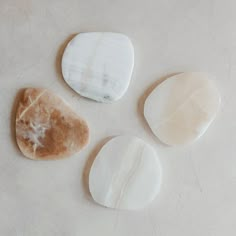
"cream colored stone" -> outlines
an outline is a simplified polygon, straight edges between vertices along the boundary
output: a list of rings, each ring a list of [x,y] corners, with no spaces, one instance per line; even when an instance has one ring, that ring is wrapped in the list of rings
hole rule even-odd
[[[24,94],[21,99],[17,110],[16,121],[16,137],[17,143],[22,153],[27,157],[31,159],[38,159],[42,160],[51,159],[58,159],[68,157],[83,148],[88,143],[89,135],[89,131],[88,126],[85,121],[81,118],[67,106],[63,100],[51,92],[45,89],[29,88],[24,91]]]
[[[119,136],[114,138],[104,145],[100,152],[98,154],[91,168],[89,179],[89,186],[91,194],[94,200],[99,204],[109,208],[135,210],[146,207],[149,203],[153,201],[159,192],[162,180],[161,176],[161,166],[156,152],[153,147],[137,137],[129,136]]]
[[[219,108],[221,99],[219,93],[212,80],[209,80],[210,76],[203,73],[194,72],[192,73],[184,73],[173,76],[163,82],[150,94],[145,103],[144,110],[144,114],[147,121],[154,134],[163,142],[169,145],[175,145],[191,143],[204,134],[211,123],[214,119]]]

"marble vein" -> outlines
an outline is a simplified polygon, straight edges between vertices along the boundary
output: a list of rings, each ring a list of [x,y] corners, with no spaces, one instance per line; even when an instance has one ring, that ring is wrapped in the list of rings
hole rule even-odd
[[[19,119],[21,119],[26,113],[30,108],[34,106],[41,96],[43,96],[46,91],[47,90],[43,90],[34,100],[33,103],[31,97],[29,96],[30,103],[28,107],[25,108],[25,109],[20,115]]]
[[[173,117],[189,103],[191,103],[192,100],[196,106],[197,105],[202,112],[207,113],[207,112],[204,108],[203,110],[203,106],[197,103],[193,100],[194,96],[196,96],[196,94],[201,93],[199,92],[207,87],[202,87],[204,88],[200,88],[195,91],[188,97],[187,97],[185,101],[177,107],[175,109],[172,113],[168,115],[168,117],[164,118],[166,119],[162,121],[156,126],[154,126],[156,129],[164,125],[169,121],[173,119]]]
[[[126,178],[126,180],[125,180],[123,185],[120,190],[120,194],[118,199],[117,201],[116,208],[119,208],[121,202],[125,195],[125,193],[128,189],[129,184],[131,184],[131,180],[134,176],[137,170],[140,166],[142,162],[143,158],[142,153],[143,155],[143,150],[141,154],[142,155],[140,155],[136,158],[132,168],[128,172]]]

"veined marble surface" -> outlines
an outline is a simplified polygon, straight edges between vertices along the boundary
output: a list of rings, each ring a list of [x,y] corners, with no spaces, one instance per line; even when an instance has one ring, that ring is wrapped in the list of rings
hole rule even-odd
[[[89,135],[89,129],[87,123],[74,112],[73,112],[69,106],[65,104],[63,100],[53,93],[46,89],[28,88],[24,92],[17,109],[16,120],[16,137],[17,143],[22,153],[27,157],[31,159],[47,160],[50,159],[58,159],[68,157],[82,149],[88,143]]]
[[[204,134],[215,117],[219,109],[221,98],[217,88],[212,80],[211,76],[203,73],[194,72],[190,73],[184,73],[173,76],[167,79],[154,89],[154,91],[150,94],[145,103],[144,110],[144,114],[147,121],[154,134],[163,142],[169,145],[187,144],[194,141]]]
[[[98,203],[109,208],[134,210],[146,207],[156,196],[160,190],[161,182],[161,166],[156,152],[153,147],[136,137],[128,136],[118,136],[109,141],[102,148],[96,157],[91,169],[89,177],[89,189],[94,200]]]
[[[127,36],[119,33],[95,32],[88,33],[81,33],[76,36],[70,41],[65,50],[62,60],[62,70],[63,76],[68,85],[78,93],[83,96],[100,102],[112,102],[121,98],[128,88],[131,78],[134,62],[134,51],[132,43]]]

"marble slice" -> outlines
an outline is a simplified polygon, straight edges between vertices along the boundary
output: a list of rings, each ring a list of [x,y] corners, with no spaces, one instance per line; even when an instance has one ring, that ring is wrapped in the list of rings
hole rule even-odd
[[[89,188],[93,198],[97,203],[106,207],[118,209],[126,209],[133,210],[142,208],[149,204],[156,196],[160,190],[161,182],[161,168],[159,160],[153,147],[136,137],[128,136],[119,136],[114,138],[104,145],[100,152],[98,154],[91,168],[89,178]]]
[[[218,91],[212,80],[210,75],[198,72],[193,72],[191,73],[184,73],[173,76],[163,82],[150,94],[145,103],[144,108],[144,115],[150,127],[155,135],[164,143],[170,145],[179,145],[191,143],[203,135],[211,123],[214,119],[219,108],[221,99]]]
[[[89,129],[87,123],[68,107],[63,100],[51,92],[45,89],[29,88],[25,90],[19,103],[16,116],[16,137],[17,143],[22,153],[27,157],[31,159],[37,159],[41,160],[52,159],[58,159],[68,157],[83,148],[88,143],[89,135]]]
[[[62,71],[64,79],[70,87],[82,96],[101,102],[112,102],[121,98],[128,88],[133,70],[134,62],[134,51],[133,46],[128,37],[122,34],[118,33],[90,32],[92,33],[81,33],[76,36],[70,41],[65,50],[62,60]]]

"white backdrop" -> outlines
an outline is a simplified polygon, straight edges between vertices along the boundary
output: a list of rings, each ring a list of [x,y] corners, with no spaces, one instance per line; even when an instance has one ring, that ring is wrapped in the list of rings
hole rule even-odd
[[[224,235],[232,236],[236,235],[236,160],[235,156],[236,126],[236,95],[235,91],[236,81],[236,2],[232,0],[123,0],[117,1],[111,0],[0,0],[0,169],[0,236],[88,236],[96,235],[107,236],[220,236]],[[87,191],[86,179],[90,163],[106,138],[120,134],[136,135],[151,143],[159,154],[163,169],[163,183],[160,195],[148,208],[137,212],[116,211],[103,208],[93,203]],[[222,107],[216,119],[207,132],[198,142],[190,146],[174,148],[164,146],[153,136],[143,118],[142,110],[143,102],[153,86],[170,74],[182,71],[205,71],[216,76],[216,83],[222,95]],[[14,120],[15,97],[19,90],[26,87],[42,87],[49,88],[65,99],[90,124],[91,134],[90,144],[80,153],[68,159],[57,161],[34,161],[24,158],[15,144],[13,124]],[[80,97],[67,86],[61,77],[60,66],[61,55],[66,44],[74,34],[86,31],[105,31],[120,32],[129,36],[135,46],[135,66],[131,84],[127,93],[121,100],[113,104],[100,104]]]

